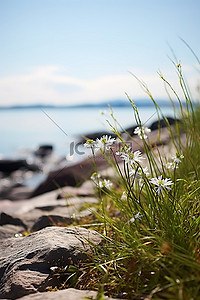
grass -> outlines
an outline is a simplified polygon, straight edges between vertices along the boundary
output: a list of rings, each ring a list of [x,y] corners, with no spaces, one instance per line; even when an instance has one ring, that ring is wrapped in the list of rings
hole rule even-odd
[[[99,290],[98,299],[103,299],[103,293],[108,296],[129,299],[147,299],[192,300],[200,299],[200,233],[199,229],[200,225],[200,122],[200,107],[193,103],[183,76],[180,62],[174,65],[183,95],[178,95],[171,85],[163,76],[159,74],[165,85],[167,90],[172,92],[179,104],[178,111],[169,95],[177,122],[172,128],[163,114],[146,85],[138,79],[144,90],[153,102],[157,111],[158,119],[164,119],[171,139],[170,144],[177,154],[172,157],[161,154],[162,148],[151,144],[146,135],[141,123],[139,112],[133,101],[128,97],[132,105],[143,144],[144,153],[133,152],[122,138],[118,129],[119,125],[111,109],[111,115],[114,122],[110,124],[112,132],[116,134],[123,146],[120,153],[115,153],[112,147],[113,141],[105,137],[96,141],[90,140],[87,145],[92,151],[96,172],[93,176],[93,180],[97,187],[99,200],[99,209],[94,212],[96,219],[100,225],[91,224],[91,228],[95,229],[101,233],[104,241],[101,246],[93,246],[93,254],[89,257],[90,263],[79,266],[79,275],[73,286],[83,289]],[[112,187],[110,182],[98,176],[98,170],[95,163],[96,149],[100,150],[115,171],[115,176]],[[121,163],[118,162],[117,157],[121,157]]]
[[[112,158],[112,164],[116,172],[114,188],[108,189],[97,181],[95,182],[99,189],[101,212],[96,214],[97,219],[104,224],[103,229],[104,244],[99,247],[95,247],[91,263],[85,266],[85,271],[77,283],[85,282],[84,286],[93,290],[103,286],[105,295],[130,299],[200,299],[200,260],[199,233],[200,217],[199,210],[200,188],[199,174],[200,170],[200,109],[191,100],[182,72],[181,64],[174,64],[183,95],[179,96],[167,80],[160,74],[162,80],[175,96],[179,104],[178,113],[172,101],[172,108],[174,108],[174,116],[178,120],[173,128],[169,124],[144,82],[139,81],[143,88],[155,105],[158,115],[158,119],[164,118],[171,138],[171,142],[177,153],[176,157],[168,158],[162,155],[158,155],[158,151],[148,143],[143,132],[139,112],[133,101],[129,98],[133,108],[138,126],[141,130],[141,136],[146,157],[146,164],[149,168],[147,176],[145,170],[145,163],[139,159],[135,161],[133,156],[137,157],[136,153],[122,149],[121,154],[123,165],[116,162],[116,154],[112,149],[105,151],[101,148],[102,153]],[[115,133],[126,148],[126,143],[121,137],[116,125],[117,121],[112,113],[114,122],[111,126],[111,130]],[[128,159],[127,163],[123,158]]]

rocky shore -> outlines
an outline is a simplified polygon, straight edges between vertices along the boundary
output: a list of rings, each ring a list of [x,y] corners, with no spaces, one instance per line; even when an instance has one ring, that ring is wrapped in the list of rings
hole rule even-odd
[[[22,191],[22,187],[15,187],[8,198],[1,197],[0,216],[0,276],[1,280],[0,285],[0,299],[68,299],[77,300],[83,297],[89,297],[96,300],[97,291],[90,291],[78,290],[70,288],[58,291],[54,291],[62,280],[69,278],[72,266],[78,270],[79,266],[88,259],[87,253],[91,252],[91,244],[97,245],[102,242],[101,236],[95,231],[72,225],[79,224],[85,218],[93,219],[93,216],[90,210],[86,208],[82,209],[84,204],[89,203],[91,207],[98,202],[93,185],[89,178],[94,171],[94,167],[92,158],[88,158],[83,161],[71,166],[58,169],[50,172],[45,180],[39,184],[36,188]],[[168,145],[170,137],[167,128],[163,127],[158,140],[158,131],[155,124],[151,124],[156,128],[149,135],[149,139],[153,145]],[[96,159],[98,170],[108,177],[112,179],[113,173],[107,161],[99,154]],[[143,142],[139,137],[135,137],[132,144],[133,151],[138,150],[142,150]],[[129,131],[134,132],[132,127]],[[51,293],[47,292],[49,290],[53,291]]]

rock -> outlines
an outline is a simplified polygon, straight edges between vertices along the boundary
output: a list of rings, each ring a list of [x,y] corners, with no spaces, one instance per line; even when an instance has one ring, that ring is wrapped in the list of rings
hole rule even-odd
[[[24,227],[20,226],[12,225],[9,224],[7,225],[0,226],[0,240],[6,239],[8,238],[21,236],[21,235],[24,231]]]
[[[72,197],[74,198],[62,199],[53,201],[44,201],[39,203],[38,199],[34,199],[23,201],[17,202],[18,206],[15,205],[12,207],[5,205],[5,211],[6,211],[12,214],[12,218],[10,215],[4,213],[7,217],[7,222],[4,222],[4,224],[16,224],[23,226],[25,231],[35,231],[43,228],[49,226],[65,226],[73,223],[75,219],[77,222],[82,218],[88,217],[92,215],[91,211],[86,208],[80,211],[83,205],[87,203],[94,204],[98,202],[97,198],[91,197]],[[48,193],[45,195],[48,200]],[[36,198],[42,198],[43,195]],[[30,201],[33,203],[28,203]],[[4,202],[7,204],[7,201]],[[16,204],[15,202],[11,203]],[[16,219],[18,222],[17,224]]]
[[[159,128],[163,128],[167,127],[167,125],[164,119],[159,120],[161,121],[158,120],[152,123],[149,127],[151,130],[152,131],[158,130]],[[135,125],[126,129],[125,131],[121,132],[122,136],[125,140],[129,139],[129,136],[135,137],[134,131],[134,130],[139,126]],[[169,125],[173,125],[177,122],[180,122],[180,120],[172,118],[173,117],[165,117],[168,119]]]
[[[55,226],[65,226],[69,225],[73,223],[73,219],[70,217],[71,218],[64,217],[57,215],[43,215],[36,221],[30,230],[32,232],[40,230],[46,227]]]
[[[18,225],[24,228],[25,229],[27,229],[27,226],[23,223],[21,219],[17,217],[13,217],[5,213],[1,213],[0,216],[0,226],[8,224],[17,225]]]
[[[21,215],[21,217],[27,225],[30,231],[33,232],[49,226],[66,226],[72,224],[75,220],[79,221],[83,218],[88,217],[93,215],[90,210],[86,209],[79,211],[82,206],[86,203],[96,203],[99,201],[95,198],[84,197],[84,199],[78,198],[68,198],[67,205],[63,206],[49,207],[51,206],[37,208],[29,212],[24,215]],[[34,219],[34,216],[40,216],[40,217]],[[34,224],[30,228],[31,223]]]
[[[83,290],[79,290],[72,288],[68,288],[68,289],[51,292],[39,293],[34,294],[20,298],[20,300],[32,300],[30,299],[37,300],[78,300],[82,300],[86,298],[93,299],[97,299],[97,292],[95,291]],[[107,300],[118,300],[116,299],[115,299],[104,296],[104,299]]]
[[[39,146],[39,148],[34,152],[35,156],[37,156],[41,158],[43,158],[50,155],[51,153],[52,155],[53,150],[53,146],[51,145],[43,145]]]
[[[23,201],[14,202],[15,205],[10,207],[5,205],[5,211],[9,212],[13,217],[9,216],[11,220],[8,220],[6,224],[16,224],[16,220],[18,220],[18,223],[24,226],[27,231],[35,231],[43,228],[47,226],[65,226],[73,223],[74,220],[79,221],[83,217],[88,217],[92,215],[91,211],[86,208],[80,211],[84,204],[88,203],[93,204],[98,202],[97,198],[91,197],[71,197],[67,199],[56,199],[57,191],[53,191],[29,200]],[[2,214],[8,217],[8,213],[6,214]],[[8,201],[5,201],[5,204],[8,204]],[[18,206],[15,204],[19,204]]]
[[[81,186],[76,188],[74,187],[66,186],[68,187],[63,187],[61,191],[59,193],[57,197],[57,199],[68,198],[73,196],[77,196],[84,197],[93,196],[95,192],[94,189],[94,183],[90,180],[86,180]]]
[[[55,267],[63,268],[70,265],[77,265],[81,262],[87,260],[88,258],[86,253],[91,250],[91,244],[87,241],[89,241],[93,244],[99,244],[101,241],[100,235],[93,231],[78,227],[48,227],[24,237],[6,239],[1,242],[0,255],[0,276],[1,280],[0,287],[0,299],[16,299],[22,296],[38,292],[45,292],[48,285],[54,287],[58,285],[62,276],[53,276],[50,271],[50,267],[57,266]]]
[[[47,192],[57,189],[58,187],[71,186],[76,187],[81,185],[84,181],[88,180],[93,173],[94,171],[94,163],[92,158],[90,158],[83,161],[72,166],[62,168],[55,171],[51,171],[45,180],[35,189],[31,195],[31,197],[34,197]],[[98,168],[98,169],[102,169],[108,166],[107,162],[103,156],[99,155],[96,161]]]
[[[92,217],[92,214],[90,210],[86,209],[82,210],[79,212],[76,206],[75,210],[73,207],[58,207],[53,209],[53,211],[47,215],[43,215],[37,219],[34,223],[32,227],[30,227],[30,220],[28,220],[27,215],[25,219],[30,229],[28,229],[32,232],[39,230],[46,227],[53,226],[66,226],[72,224],[76,219],[76,222],[80,221],[83,218]],[[32,212],[28,213],[31,215]]]
[[[89,133],[84,136],[80,139],[80,143],[85,143],[87,139],[91,139],[96,140],[98,137],[99,139],[104,135],[112,136],[112,138],[116,138],[116,135],[112,133],[103,131],[101,131],[97,132]]]
[[[160,128],[164,128],[167,127],[167,124],[165,120],[163,119],[159,120],[158,120],[154,122],[153,122],[149,128],[153,131],[154,130],[156,130]],[[180,122],[180,120],[172,118],[173,117],[166,117],[169,123],[169,125],[173,125],[177,122]]]
[[[38,166],[34,164],[30,164],[25,160],[18,159],[18,160],[5,159],[1,159],[0,162],[0,172],[2,172],[8,174],[9,174],[15,171],[20,169],[34,171],[39,171],[39,167]]]
[[[12,214],[25,214],[36,208],[50,206],[55,206],[59,205],[66,206],[66,199],[56,199],[59,193],[59,190],[56,190],[49,192],[30,199],[16,201],[4,200],[1,201],[0,211],[7,212],[5,213]]]
[[[128,133],[131,137],[132,136],[134,135],[134,131],[137,126],[131,126],[131,127],[124,129],[126,130],[120,133],[124,135]]]
[[[0,199],[6,199],[14,201],[16,201],[24,199],[28,199],[33,191],[33,189],[29,187],[24,186],[14,187],[13,188],[12,186],[0,191]]]
[[[8,213],[6,214],[11,214],[15,212],[15,210],[19,208],[25,201],[24,200],[20,201],[18,201],[14,202],[10,200],[4,199],[5,200],[0,200],[0,213],[3,212]]]
[[[94,185],[91,181],[86,181],[83,186],[79,188],[69,187],[65,187],[62,189],[56,190],[43,194],[31,199],[14,201],[6,200],[1,200],[0,211],[12,216],[13,218],[17,218],[23,220],[23,224],[27,225],[27,231],[30,231],[35,223],[36,223],[41,216],[46,216],[50,215],[67,218],[71,220],[71,223],[74,219],[78,220],[82,217],[86,217],[91,216],[91,212],[85,207],[84,211],[80,208],[87,203],[96,203],[99,201],[92,194],[94,193],[93,189]],[[89,198],[87,195],[87,193],[92,195]],[[77,197],[80,193],[82,196]],[[62,197],[66,197],[65,199]]]

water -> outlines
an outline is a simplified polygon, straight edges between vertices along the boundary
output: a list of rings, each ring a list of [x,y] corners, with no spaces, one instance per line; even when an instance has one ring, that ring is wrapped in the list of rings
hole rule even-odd
[[[109,109],[107,109],[108,114],[102,115],[99,108],[52,108],[50,109],[44,109],[44,113],[41,109],[14,109],[0,110],[0,155],[4,158],[12,158],[21,157],[26,154],[28,150],[32,151],[42,144],[52,144],[54,147],[56,155],[61,156],[69,155],[70,143],[78,141],[78,137],[85,135],[88,133],[109,130],[109,126],[105,119],[111,120],[109,113]],[[135,125],[132,107],[114,108],[114,114],[121,125],[125,128]],[[142,123],[144,123],[150,118],[146,125],[150,124],[157,119],[155,112],[155,108],[151,107],[143,107],[139,110],[141,117]],[[163,109],[166,116],[173,116],[173,112],[171,108],[168,107]]]
[[[0,158],[20,158],[27,159],[28,162],[36,164],[40,167],[41,171],[40,173],[21,171],[15,172],[9,177],[0,181],[0,191],[13,186],[19,183],[32,188],[36,187],[47,175],[52,169],[65,167],[77,162],[91,155],[84,147],[79,146],[77,150],[83,152],[81,154],[74,150],[74,156],[70,155],[70,151],[72,143],[76,144],[80,139],[81,136],[87,136],[88,133],[92,133],[100,131],[109,131],[110,128],[106,119],[114,123],[109,114],[110,110],[106,110],[103,116],[99,108],[52,108],[43,110],[39,109],[12,109],[0,110]],[[123,128],[127,128],[136,125],[132,107],[114,108],[114,115]],[[143,107],[139,110],[141,118],[143,124],[147,126],[157,119],[157,115],[153,107]],[[34,153],[38,145],[50,144],[54,146],[54,153],[44,161],[35,156]],[[173,116],[173,111],[168,106],[163,110],[166,116]]]

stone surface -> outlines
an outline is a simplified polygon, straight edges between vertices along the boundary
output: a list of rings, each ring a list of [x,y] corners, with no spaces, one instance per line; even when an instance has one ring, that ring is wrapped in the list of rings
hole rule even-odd
[[[13,217],[3,212],[0,215],[0,226],[9,224],[22,226],[25,229],[27,229],[27,227],[20,218],[16,217]]]
[[[31,199],[27,199],[19,201],[14,202],[6,199],[7,200],[1,200],[1,206],[0,208],[1,212],[5,212],[9,214],[14,214],[12,213],[19,214],[24,214],[28,212],[36,207],[55,206],[58,205],[66,205],[66,200],[64,199],[57,199],[58,193],[59,195],[59,190],[54,190],[54,191],[47,193]]]
[[[85,160],[68,167],[61,168],[50,172],[47,177],[33,192],[31,196],[31,197],[35,197],[39,195],[56,189],[59,187],[69,186],[76,187],[80,186],[84,182],[93,174],[94,170],[94,165],[93,158],[89,157],[91,158],[85,159]],[[96,161],[97,167],[100,171],[101,170],[108,166],[108,164],[106,160],[103,156],[103,155],[98,154],[98,157],[96,157]]]
[[[26,223],[31,232],[36,231],[48,226],[66,226],[72,224],[75,220],[78,221],[82,218],[88,217],[92,215],[91,211],[87,210],[89,209],[84,209],[80,211],[79,210],[84,203],[96,203],[99,201],[95,198],[90,198],[89,197],[82,199],[84,200],[83,202],[81,198],[73,199],[68,199],[71,200],[77,200],[81,199],[78,201],[74,201],[74,205],[63,206],[51,207],[45,207],[31,211],[27,214],[21,216]],[[39,216],[41,217],[33,219],[37,216],[41,215]]]
[[[92,300],[92,299],[96,299],[97,294],[98,293],[94,291],[80,290],[75,289],[71,288],[68,288],[68,289],[52,292],[38,293],[27,296],[20,298],[20,300],[27,300],[31,299],[36,300],[76,300],[83,300],[85,296],[86,297]],[[104,299],[107,300],[113,300],[115,299],[104,296]]]
[[[41,206],[41,202],[39,206],[36,200],[35,206],[29,210],[25,210],[26,205],[22,208],[24,212],[18,213],[12,215],[21,219],[26,226],[28,231],[36,231],[48,226],[64,226],[72,224],[75,220],[79,221],[82,217],[86,217],[91,215],[91,211],[88,209],[84,209],[80,211],[84,204],[88,203],[93,204],[97,203],[99,201],[93,197],[74,197],[72,198],[56,200],[55,204],[51,203],[52,205]]]
[[[88,208],[81,209],[84,204],[94,204],[98,202],[97,198],[91,197],[70,197],[72,198],[49,201],[50,206],[46,200],[38,202],[39,199],[35,199],[30,200],[33,203],[29,203],[29,201],[23,202],[23,206],[17,210],[15,206],[15,213],[11,215],[7,214],[3,212],[0,215],[0,239],[7,238],[13,236],[13,234],[19,232],[18,228],[12,230],[6,229],[5,225],[21,226],[19,227],[21,228],[20,232],[32,232],[37,231],[43,228],[51,226],[66,226],[72,224],[75,220],[78,221],[84,218],[92,216],[91,212]],[[45,198],[42,195],[38,198]],[[48,195],[46,195],[46,196],[48,200]]]
[[[71,217],[70,218],[64,217],[57,215],[43,215],[36,221],[30,229],[31,232],[34,232],[42,229],[46,227],[57,226],[65,226],[69,225],[73,223],[73,221]]]
[[[86,180],[81,186],[76,188],[74,187],[66,186],[68,187],[63,187],[58,195],[57,199],[62,198],[68,198],[74,196],[79,196],[83,197],[87,196],[93,196],[94,194],[94,184],[90,181],[92,180]]]
[[[33,188],[31,188],[23,186],[12,186],[12,183],[10,186],[6,187],[0,189],[0,200],[3,199],[8,199],[14,201],[23,200],[21,199],[26,199],[30,198],[31,193],[33,192]]]
[[[34,171],[39,171],[39,169],[37,165],[33,164],[29,164],[26,160],[22,159],[1,159],[0,162],[0,172],[2,172],[8,174],[9,174],[15,171],[20,169]]]
[[[20,187],[16,187],[11,189],[8,194],[6,198],[10,200],[15,201],[23,199],[28,199],[30,196],[33,190],[33,188],[22,186]]]
[[[47,286],[56,286],[58,283],[58,278],[52,275],[49,268],[53,266],[64,267],[67,265],[78,264],[78,262],[88,259],[86,254],[90,249],[90,244],[88,240],[95,244],[99,244],[101,240],[100,236],[96,232],[78,227],[71,227],[67,228],[61,227],[48,227],[24,237],[12,238],[1,241],[0,254],[0,276],[1,280],[0,287],[0,299],[15,299],[28,294],[45,291]]]
[[[164,128],[168,126],[168,125],[164,119],[160,119],[162,120],[158,120],[152,123],[150,127],[150,129],[153,130],[151,131],[156,130],[160,128]],[[175,119],[171,117],[166,117],[166,118],[168,121],[169,125],[173,125],[177,122],[181,122],[180,121],[179,119]]]
[[[34,151],[34,155],[43,158],[52,154],[53,150],[53,145],[40,145],[38,149]]]
[[[16,236],[14,235],[18,235],[24,232],[25,231],[24,227],[20,226],[12,225],[8,224],[6,225],[0,226],[0,241],[4,239],[10,238]]]
[[[0,211],[4,217],[7,216],[2,224],[0,216],[0,225],[10,224],[17,225],[23,225],[26,231],[33,231],[38,230],[47,226],[57,225],[62,226],[71,224],[74,220],[74,219],[78,220],[83,217],[91,216],[91,213],[88,209],[80,210],[85,203],[96,203],[99,201],[93,196],[88,198],[87,194],[94,194],[93,183],[90,181],[86,181],[81,187],[77,188],[69,187],[65,187],[61,189],[49,192],[31,199],[19,201],[2,200],[1,202]],[[65,199],[61,197],[66,197]]]

